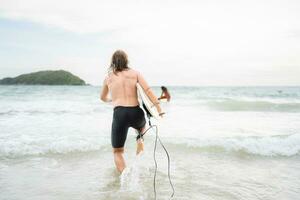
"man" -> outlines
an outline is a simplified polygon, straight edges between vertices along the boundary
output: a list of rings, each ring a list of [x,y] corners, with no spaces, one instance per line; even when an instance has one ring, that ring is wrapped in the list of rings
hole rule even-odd
[[[139,83],[147,95],[153,103],[161,116],[163,114],[156,96],[154,94],[148,84],[140,73],[128,67],[128,61],[126,53],[124,51],[118,50],[113,54],[110,67],[110,71],[104,80],[101,95],[101,100],[105,102],[112,102],[114,109],[111,136],[111,141],[114,155],[114,159],[117,170],[121,173],[126,166],[125,161],[123,156],[125,143],[129,127],[135,128],[139,133],[143,134],[146,122],[143,110],[139,107],[136,84]],[[139,138],[137,141],[137,155],[143,150],[143,138]],[[111,99],[107,98],[110,92]]]

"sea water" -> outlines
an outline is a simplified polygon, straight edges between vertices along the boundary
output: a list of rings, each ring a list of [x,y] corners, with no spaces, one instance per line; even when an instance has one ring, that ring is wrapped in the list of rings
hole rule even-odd
[[[300,193],[300,87],[168,87],[172,97],[170,103],[161,103],[166,115],[161,121],[152,121],[159,126],[158,132],[171,157],[170,173],[175,189],[174,199],[234,200],[239,199],[247,200],[259,199],[270,200],[299,199]],[[88,86],[0,86],[0,200],[30,200],[111,199],[154,199],[153,179],[155,167],[153,157],[155,132],[151,130],[145,136],[145,152],[139,156],[135,156],[135,131],[130,128],[125,147],[125,158],[128,166],[120,176],[114,166],[110,140],[110,133],[112,118],[112,105],[100,102],[100,87]],[[172,192],[168,180],[168,165],[166,156],[162,148],[158,145],[156,156],[158,167],[156,178],[157,199],[168,199]],[[153,87],[154,91],[158,96],[161,92],[159,87]]]

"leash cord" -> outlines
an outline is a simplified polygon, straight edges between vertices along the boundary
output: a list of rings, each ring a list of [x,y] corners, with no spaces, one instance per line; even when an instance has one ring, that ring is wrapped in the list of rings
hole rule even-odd
[[[154,161],[155,165],[155,169],[153,182],[154,192],[154,199],[156,200],[157,196],[156,189],[156,182],[157,166],[158,168],[156,157],[157,142],[158,140],[160,144],[163,148],[167,156],[168,162],[168,177],[170,185],[172,189],[172,193],[169,199],[170,199],[174,196],[175,192],[175,190],[173,184],[171,180],[170,169],[170,157],[168,152],[166,148],[162,142],[158,135],[158,129],[157,125],[152,125],[149,118],[149,124],[150,126],[143,134],[139,133],[139,138],[142,138],[146,133],[147,132],[151,129],[155,128],[155,136],[156,134],[155,140],[153,154]]]
[[[172,189],[172,193],[169,199],[170,199],[174,196],[175,192],[175,190],[173,184],[171,180],[170,169],[170,157],[168,152],[166,148],[162,142],[158,135],[158,129],[156,126],[156,137],[163,148],[167,156],[168,160],[168,177],[170,185]]]

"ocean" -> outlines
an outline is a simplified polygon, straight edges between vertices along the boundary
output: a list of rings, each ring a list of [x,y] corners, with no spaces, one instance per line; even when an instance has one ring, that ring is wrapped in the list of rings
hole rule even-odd
[[[157,124],[159,136],[170,154],[171,162],[170,171],[175,190],[173,199],[234,200],[252,200],[256,199],[271,200],[294,200],[300,198],[300,87],[187,87],[168,87],[172,98],[169,103],[162,103],[163,110],[167,113],[161,121],[153,120],[152,124]],[[101,87],[91,86],[0,86],[0,200],[91,200],[110,200],[114,199],[131,200],[141,200],[154,199],[153,180],[155,166],[153,156],[155,134],[152,130],[145,135],[145,152],[140,156],[135,156],[135,131],[130,128],[127,139],[125,157],[128,166],[121,176],[115,171],[110,140],[110,133],[112,117],[112,105],[101,102],[99,96]],[[156,153],[158,168],[156,180],[157,199],[168,199],[172,192],[168,181],[167,158],[162,147],[158,145]],[[159,95],[160,87],[153,87],[154,92]]]

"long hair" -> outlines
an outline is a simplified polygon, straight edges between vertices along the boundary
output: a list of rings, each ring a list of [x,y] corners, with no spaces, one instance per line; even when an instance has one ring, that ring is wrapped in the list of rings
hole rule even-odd
[[[124,51],[120,50],[116,50],[118,51],[115,51],[112,57],[111,62],[109,69],[113,71],[113,73],[115,73],[120,72],[129,68],[128,65],[128,59],[127,55]]]
[[[168,92],[167,88],[165,86],[161,86],[162,91],[164,92]]]

